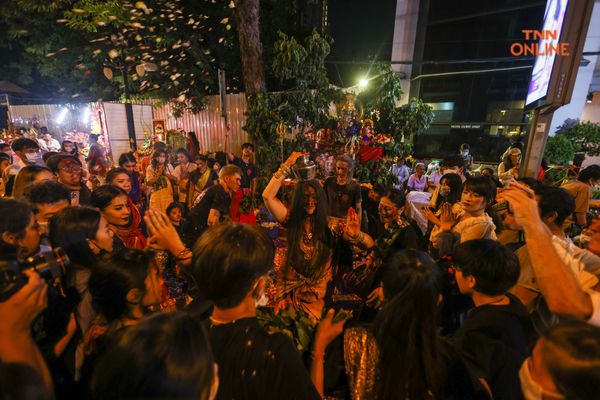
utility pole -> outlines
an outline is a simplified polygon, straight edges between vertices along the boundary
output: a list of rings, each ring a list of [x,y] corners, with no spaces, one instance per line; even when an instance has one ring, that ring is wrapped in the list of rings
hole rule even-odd
[[[137,144],[133,112],[130,96],[130,92],[127,65],[125,60],[123,60],[122,66],[121,70],[124,84],[125,110],[128,130],[129,143],[132,151],[137,151]]]

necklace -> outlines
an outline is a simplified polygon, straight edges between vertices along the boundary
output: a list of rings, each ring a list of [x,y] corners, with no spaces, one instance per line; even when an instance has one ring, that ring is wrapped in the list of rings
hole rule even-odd
[[[308,220],[308,223],[305,223],[305,228],[303,234],[303,240],[305,243],[306,244],[310,244],[312,241],[313,236],[312,227],[312,221]]]
[[[310,220],[309,220],[305,227],[300,245],[300,249],[304,255],[304,260],[307,261],[311,259],[313,255],[314,251],[313,235],[312,228],[312,224]],[[308,224],[308,233],[306,228]]]

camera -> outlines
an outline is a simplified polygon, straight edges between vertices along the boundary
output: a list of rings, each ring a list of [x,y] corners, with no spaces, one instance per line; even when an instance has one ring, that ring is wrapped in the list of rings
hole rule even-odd
[[[27,282],[28,278],[23,272],[30,270],[39,273],[42,278],[50,282],[65,275],[70,264],[69,258],[61,248],[57,248],[50,251],[41,253],[35,256],[30,257],[21,262],[14,260],[0,260],[0,302],[5,301],[24,286]]]
[[[496,203],[491,206],[491,207],[496,213],[500,213],[509,210],[509,203],[505,201],[504,202]]]

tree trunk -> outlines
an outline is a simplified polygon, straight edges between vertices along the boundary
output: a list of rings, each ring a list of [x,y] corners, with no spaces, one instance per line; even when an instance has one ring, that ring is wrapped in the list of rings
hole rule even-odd
[[[262,46],[260,38],[259,16],[260,18],[259,6],[260,0],[238,0],[236,3],[236,16],[240,46],[245,94],[247,99],[266,89],[265,88],[264,68],[262,57]]]

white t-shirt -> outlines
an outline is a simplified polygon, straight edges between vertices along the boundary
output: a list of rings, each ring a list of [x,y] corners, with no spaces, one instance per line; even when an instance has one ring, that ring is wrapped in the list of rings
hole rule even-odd
[[[60,143],[54,138],[50,138],[50,139],[46,141],[46,146],[49,152],[50,151],[56,151],[56,152],[60,151],[61,147]]]
[[[588,291],[588,293],[592,302],[593,311],[591,317],[589,318],[587,322],[592,325],[595,326],[600,327],[600,292],[594,291]]]
[[[575,246],[570,242],[553,235],[552,240],[555,249],[558,256],[571,270],[574,274],[580,286],[584,291],[588,291],[598,283],[598,278],[594,275],[586,271],[583,263],[575,257],[573,249]],[[537,281],[526,246],[519,248],[515,253],[519,259],[521,268],[518,284],[523,287],[539,293],[540,291]]]

